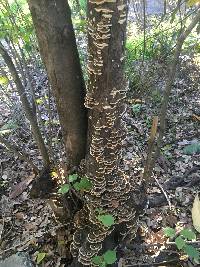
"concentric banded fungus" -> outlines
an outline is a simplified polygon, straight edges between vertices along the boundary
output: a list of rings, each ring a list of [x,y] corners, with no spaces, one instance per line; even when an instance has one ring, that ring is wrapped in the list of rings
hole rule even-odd
[[[122,74],[123,70],[122,62],[123,60],[125,23],[127,10],[126,0],[89,0],[88,5],[89,9],[88,36],[89,47],[88,56],[88,72],[89,80],[85,102],[85,106],[89,108],[90,146],[86,164],[87,177],[91,180],[93,185],[91,191],[85,195],[85,204],[84,208],[85,216],[89,216],[87,225],[80,224],[73,238],[73,242],[71,246],[72,253],[82,264],[93,266],[91,263],[91,258],[99,253],[102,248],[107,237],[116,230],[115,225],[109,228],[104,226],[98,219],[97,210],[102,209],[105,214],[111,214],[115,219],[116,225],[122,226],[121,231],[117,234],[122,237],[128,232],[134,232],[137,219],[138,200],[143,198],[144,189],[140,195],[134,195],[135,190],[141,187],[135,180],[131,185],[131,180],[120,170],[121,150],[122,142],[126,135],[127,130],[123,121],[123,117],[125,112],[125,106],[123,102],[126,95],[126,91],[124,79]],[[109,248],[114,248],[116,244]]]

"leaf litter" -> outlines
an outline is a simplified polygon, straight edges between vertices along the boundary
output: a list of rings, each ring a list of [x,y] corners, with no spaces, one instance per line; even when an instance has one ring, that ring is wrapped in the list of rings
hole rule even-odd
[[[157,179],[166,192],[172,204],[172,208],[170,210],[162,191],[154,179],[149,190],[150,206],[141,220],[136,241],[123,249],[123,256],[120,261],[121,265],[131,264],[137,266],[142,263],[151,263],[174,259],[181,266],[195,266],[194,262],[188,261],[187,257],[180,261],[182,256],[181,252],[176,250],[174,246],[170,247],[167,244],[167,239],[163,231],[166,226],[181,230],[186,227],[193,229],[192,217],[195,225],[197,212],[190,213],[199,205],[193,204],[195,197],[200,189],[200,161],[199,150],[193,146],[199,142],[200,130],[198,117],[200,108],[199,100],[199,84],[198,71],[196,77],[193,72],[194,66],[193,61],[188,61],[181,65],[181,70],[177,78],[171,98],[169,107],[166,132],[161,154],[156,164],[153,176]],[[1,160],[0,197],[0,257],[5,257],[17,251],[28,251],[33,261],[46,266],[64,266],[64,261],[70,257],[68,247],[72,237],[68,225],[63,225],[58,222],[49,205],[42,199],[32,200],[29,196],[29,190],[35,177],[27,164],[11,153],[5,151],[4,147],[0,147],[1,151],[0,162]],[[141,177],[146,157],[147,144],[152,117],[158,113],[160,104],[158,100],[154,105],[149,91],[141,102],[140,106],[135,106],[133,111],[134,93],[130,91],[128,102],[128,109],[125,120],[128,126],[128,134],[126,139],[123,143],[123,166],[126,173],[132,177]],[[26,140],[26,147],[32,158],[40,159],[31,136],[25,130],[21,141]],[[53,148],[57,147],[59,143],[58,136],[54,139]],[[59,124],[54,124],[54,131],[59,132]],[[193,145],[191,149],[187,150],[189,145]],[[53,119],[57,120],[56,112]],[[197,242],[200,236],[197,232]],[[59,158],[59,151],[55,157]],[[45,79],[42,85],[46,86]],[[48,115],[44,114],[45,121]],[[157,68],[161,68],[158,63]],[[4,120],[8,120],[4,115]],[[17,140],[17,135],[13,138]]]

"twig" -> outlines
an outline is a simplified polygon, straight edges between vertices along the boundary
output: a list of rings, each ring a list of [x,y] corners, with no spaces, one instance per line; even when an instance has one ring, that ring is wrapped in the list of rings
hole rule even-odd
[[[158,122],[158,116],[154,116],[156,117],[153,117],[153,120],[151,128],[150,136],[148,141],[147,156],[144,170],[143,177],[145,181],[149,176],[151,173],[151,161],[153,153],[155,140],[157,134]]]
[[[33,240],[29,239],[27,240],[25,240],[25,241],[18,244],[7,249],[3,250],[0,251],[0,255],[2,255],[6,253],[7,252],[12,251],[10,250],[15,251],[18,247],[23,246],[30,242],[31,241]]]
[[[1,177],[3,173],[3,169],[2,162],[0,162],[0,173]]]
[[[163,193],[168,203],[170,209],[171,211],[172,206],[169,198],[166,192],[162,186],[159,182],[155,176],[154,178],[159,187]]]
[[[4,232],[5,218],[5,211],[2,216],[3,217],[2,228],[0,231],[0,242],[2,240],[3,230]]]

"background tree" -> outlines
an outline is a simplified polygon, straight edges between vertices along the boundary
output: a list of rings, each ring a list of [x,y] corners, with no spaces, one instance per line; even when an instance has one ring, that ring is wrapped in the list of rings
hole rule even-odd
[[[50,163],[48,152],[44,143],[40,130],[38,125],[37,120],[33,111],[26,96],[25,90],[23,84],[22,84],[16,69],[13,63],[11,58],[1,43],[0,44],[0,53],[5,61],[13,77],[13,79],[16,85],[16,87],[20,96],[21,101],[25,112],[28,119],[31,125],[34,137],[35,138],[43,159],[45,167],[49,167]]]
[[[64,141],[69,165],[74,166],[78,166],[80,160],[84,158],[86,149],[87,119],[86,110],[84,106],[85,87],[78,53],[76,43],[71,17],[71,12],[67,1],[57,1],[37,0],[39,1],[28,0],[29,5],[35,27],[42,57],[44,61],[52,88],[56,101]]]

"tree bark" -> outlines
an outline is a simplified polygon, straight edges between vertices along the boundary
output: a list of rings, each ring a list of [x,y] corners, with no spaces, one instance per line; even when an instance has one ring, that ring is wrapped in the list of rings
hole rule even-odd
[[[88,73],[89,79],[85,104],[89,111],[89,134],[88,138],[89,150],[86,161],[86,176],[92,183],[92,190],[85,195],[85,204],[82,214],[83,220],[80,219],[80,225],[75,233],[71,247],[72,254],[77,260],[73,266],[91,265],[91,260],[95,255],[104,253],[107,249],[115,249],[125,237],[126,233],[131,233],[133,239],[138,217],[138,210],[142,211],[145,197],[145,192],[139,181],[135,179],[131,181],[130,177],[125,176],[120,167],[122,156],[122,142],[126,135],[126,128],[123,120],[123,116],[126,110],[124,104],[124,100],[126,96],[126,82],[123,74],[124,52],[124,48],[126,33],[127,7],[127,0],[88,0]],[[104,215],[111,215],[115,222],[111,227],[106,227],[99,221],[98,217],[100,209]]]
[[[39,44],[41,55],[45,64],[52,89],[55,97],[61,126],[68,160],[69,166],[77,166],[85,156],[87,129],[87,114],[84,105],[85,87],[78,54],[74,32],[72,24],[70,8],[66,0],[28,0],[29,5]]]
[[[45,168],[46,167],[50,166],[50,162],[47,150],[37,122],[37,120],[31,108],[28,100],[26,94],[24,86],[23,86],[16,69],[13,63],[11,58],[6,50],[0,42],[0,53],[8,67],[11,74],[16,85],[16,88],[20,97],[21,102],[27,118],[29,120],[33,134],[34,137],[38,146],[40,152],[42,156]]]

